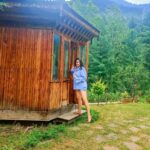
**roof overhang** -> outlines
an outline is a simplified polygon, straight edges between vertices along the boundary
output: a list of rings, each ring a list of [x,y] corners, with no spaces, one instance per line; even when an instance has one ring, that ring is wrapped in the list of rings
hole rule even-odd
[[[22,27],[43,28],[49,28],[54,29],[62,33],[67,36],[68,36],[77,41],[80,41],[85,42],[91,40],[95,37],[99,36],[100,31],[97,29],[82,17],[79,15],[64,2],[65,1],[61,2],[57,0],[0,0],[0,2],[5,2],[5,4],[2,10],[0,10],[0,25],[15,26]]]

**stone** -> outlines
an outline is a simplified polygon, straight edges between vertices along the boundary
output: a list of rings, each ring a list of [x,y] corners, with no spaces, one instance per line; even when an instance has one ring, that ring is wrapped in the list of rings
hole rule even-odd
[[[92,135],[93,133],[94,132],[90,130],[85,133],[88,135]]]
[[[144,125],[141,125],[137,127],[140,127],[138,128],[144,129],[148,128],[148,127]]]
[[[120,150],[116,147],[112,146],[107,146],[107,145],[103,147],[103,150]]]
[[[124,126],[124,123],[122,122],[118,122],[116,123],[120,126]]]
[[[133,142],[125,142],[123,143],[126,147],[127,148],[130,150],[142,150],[142,148],[138,145]]]
[[[125,123],[133,123],[135,121],[131,120],[124,120]]]
[[[102,142],[106,141],[105,137],[100,135],[97,135],[96,137],[96,141],[101,143]]]
[[[117,125],[112,123],[113,124],[109,124],[109,127],[114,128],[119,127]]]
[[[140,137],[148,140],[149,138],[150,140],[150,136],[147,134],[140,134]]]
[[[103,126],[99,125],[93,128],[97,129],[103,129]]]
[[[132,142],[136,142],[140,140],[140,138],[136,136],[131,136],[130,139]]]
[[[135,133],[139,131],[139,128],[134,127],[130,127],[132,128],[128,128],[133,132],[135,132]]]
[[[118,137],[116,134],[112,133],[111,133],[107,135],[107,138],[111,140],[115,140],[119,138]]]
[[[139,118],[138,121],[142,121],[141,122],[149,120],[149,118],[145,117],[143,118]]]
[[[141,121],[145,121],[145,119],[144,118],[140,118],[136,120],[143,122]]]
[[[123,134],[127,134],[129,132],[126,130],[121,130],[119,131]]]

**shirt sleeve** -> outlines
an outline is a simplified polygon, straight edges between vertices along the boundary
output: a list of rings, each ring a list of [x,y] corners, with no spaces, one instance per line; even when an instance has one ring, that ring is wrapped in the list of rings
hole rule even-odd
[[[74,68],[70,70],[71,74],[75,73],[74,72]]]
[[[78,83],[85,82],[87,80],[87,76],[86,69],[83,67],[80,71],[80,77],[77,78],[76,82]]]
[[[83,82],[87,80],[87,76],[86,69],[83,67],[81,71],[81,82]]]

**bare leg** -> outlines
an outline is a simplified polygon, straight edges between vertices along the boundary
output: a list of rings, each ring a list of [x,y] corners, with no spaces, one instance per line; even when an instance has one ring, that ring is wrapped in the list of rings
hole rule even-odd
[[[87,99],[87,92],[85,91],[80,91],[82,98],[83,102],[84,101],[87,111],[88,118],[88,122],[91,122],[92,117],[90,111],[90,106]]]
[[[78,114],[81,114],[81,110],[82,104],[81,94],[80,91],[76,90],[78,91],[75,91],[76,96],[78,104]]]

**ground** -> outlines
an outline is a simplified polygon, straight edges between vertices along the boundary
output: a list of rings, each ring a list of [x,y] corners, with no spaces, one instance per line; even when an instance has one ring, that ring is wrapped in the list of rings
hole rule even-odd
[[[34,148],[28,148],[28,150],[87,150],[149,150],[150,144],[150,104],[139,104],[136,103],[132,104],[114,104],[102,105],[96,106],[98,105],[93,105],[90,107],[100,113],[100,119],[93,123],[87,124],[89,123],[81,123],[77,125],[71,125],[66,127],[66,132],[59,135],[56,139],[48,140],[43,141],[38,143]],[[43,130],[49,127],[41,126],[37,126],[33,125],[29,127],[18,124],[13,124],[13,125],[9,123],[5,124],[0,122],[0,150],[19,150],[24,143],[27,139],[29,133],[32,132],[33,128],[39,128]]]

